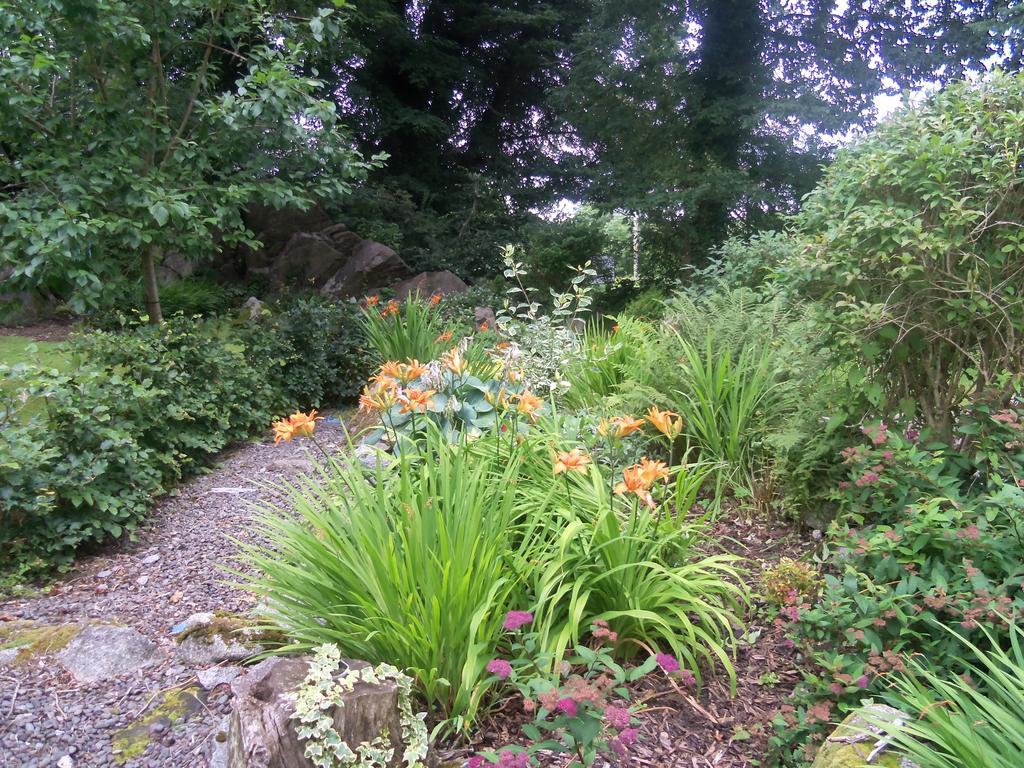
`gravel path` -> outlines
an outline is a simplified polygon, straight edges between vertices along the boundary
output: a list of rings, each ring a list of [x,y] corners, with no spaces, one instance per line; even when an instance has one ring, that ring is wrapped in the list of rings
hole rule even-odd
[[[228,538],[253,539],[251,502],[269,499],[274,492],[269,485],[286,477],[302,464],[312,447],[307,440],[276,446],[266,439],[225,450],[210,473],[186,481],[176,494],[158,500],[136,542],[119,545],[102,554],[84,558],[43,596],[0,602],[0,632],[30,620],[54,627],[87,622],[114,623],[131,627],[157,645],[155,662],[133,673],[89,683],[77,682],[46,649],[27,660],[4,659],[0,650],[0,768],[74,768],[115,765],[201,768],[218,763],[210,757],[222,747],[226,713],[230,712],[230,685],[222,684],[189,698],[183,712],[165,718],[160,708],[181,702],[172,697],[197,684],[197,668],[179,659],[171,629],[194,612],[248,610],[255,598],[224,583],[227,576],[220,568],[230,562],[237,548]],[[134,756],[114,743],[128,726],[143,731],[145,750]],[[317,431],[322,443],[340,448],[345,440],[338,421],[327,420]]]

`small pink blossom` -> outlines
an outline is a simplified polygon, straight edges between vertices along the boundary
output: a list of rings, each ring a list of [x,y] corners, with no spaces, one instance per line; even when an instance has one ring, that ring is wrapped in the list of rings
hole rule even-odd
[[[503,680],[508,678],[511,674],[512,668],[508,661],[501,659],[494,659],[486,664],[486,670],[490,673]]]
[[[531,612],[521,611],[509,611],[506,615],[503,628],[508,631],[514,631],[532,622],[534,617]]]
[[[604,712],[604,719],[613,727],[620,730],[629,726],[631,719],[631,713],[629,709],[622,707],[618,707],[609,705]]]
[[[556,704],[556,709],[561,712],[571,717],[575,717],[578,711],[576,702],[574,699],[566,697],[558,700]]]
[[[677,659],[672,655],[659,652],[656,656],[656,661],[666,674],[672,674],[680,669],[680,665]]]
[[[868,687],[869,683],[869,679],[867,675],[863,675],[857,679],[856,684],[858,687],[863,689]]]
[[[619,741],[626,747],[632,746],[637,741],[638,731],[636,728],[627,728],[620,733],[618,737]]]
[[[682,683],[687,687],[692,688],[696,686],[696,679],[692,672],[683,668],[679,673]]]
[[[465,763],[465,768],[482,768],[486,762],[484,757],[480,756],[473,756]]]

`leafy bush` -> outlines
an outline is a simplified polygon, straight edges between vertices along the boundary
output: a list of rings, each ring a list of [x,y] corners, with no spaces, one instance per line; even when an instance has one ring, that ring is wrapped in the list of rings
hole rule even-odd
[[[313,295],[300,295],[281,298],[271,306],[271,315],[262,319],[259,324],[271,333],[258,333],[251,346],[259,340],[271,345],[266,354],[276,359],[273,380],[276,388],[288,392],[292,402],[318,407],[356,397],[371,368],[371,354],[362,330],[358,308],[354,302],[340,302]],[[245,325],[239,331],[245,334]]]
[[[999,408],[983,403],[965,415],[958,449],[939,443],[920,443],[916,428],[900,431],[876,422],[864,428],[867,444],[845,450],[849,478],[834,492],[840,515],[829,531],[827,568],[820,600],[787,605],[780,615],[810,663],[800,695],[803,704],[780,722],[779,747],[788,754],[794,745],[827,729],[832,710],[850,711],[867,692],[881,689],[883,673],[902,668],[904,654],[920,653],[930,659],[960,659],[960,639],[940,628],[940,623],[954,621],[965,639],[987,645],[989,636],[1005,636],[1008,618],[1024,612],[1021,529],[1024,524],[1024,428],[1020,404]]]
[[[910,413],[914,408],[930,427],[949,440],[958,409],[969,394],[990,387],[1001,370],[1021,368],[1024,357],[1024,304],[1018,296],[1024,262],[1024,236],[1018,223],[1024,213],[1024,76],[993,75],[979,82],[955,84],[882,125],[843,154],[828,168],[824,180],[806,199],[795,225],[803,247],[788,268],[808,295],[824,303],[823,324],[836,347],[866,368],[872,383],[883,391],[888,412]]]
[[[330,463],[321,479],[305,481],[288,492],[288,513],[268,509],[261,522],[266,544],[247,548],[246,560],[257,569],[247,586],[268,600],[271,618],[303,649],[332,641],[348,653],[373,661],[384,658],[409,669],[421,693],[452,729],[465,730],[491,701],[486,666],[499,644],[504,614],[517,607],[533,606],[540,651],[560,659],[593,621],[604,620],[617,635],[616,656],[635,656],[639,642],[671,648],[693,670],[702,662],[729,664],[737,607],[746,599],[731,556],[700,554],[701,527],[669,520],[666,506],[656,513],[609,490],[610,476],[579,453],[562,452],[560,438],[540,426],[514,440],[494,429],[473,441],[452,442],[436,427],[428,426],[419,452],[404,451],[389,470],[379,463],[368,484],[363,469]],[[640,467],[628,469],[621,485],[646,498]],[[664,465],[649,462],[648,469],[664,473]]]
[[[186,316],[202,315],[207,317],[221,314],[229,308],[229,295],[224,287],[210,281],[197,278],[190,278],[162,286],[160,290],[160,296],[163,313],[168,316],[180,313]],[[140,298],[139,306],[140,310],[143,304]]]
[[[0,448],[0,567],[32,570],[69,561],[76,547],[132,532],[153,498],[181,478],[196,471],[230,442],[262,430],[273,416],[311,402],[306,399],[340,393],[359,372],[344,340],[331,335],[307,339],[305,333],[323,330],[303,324],[312,317],[333,317],[331,309],[308,306],[261,321],[238,325],[180,317],[158,326],[139,326],[126,333],[94,332],[72,339],[64,353],[79,366],[63,372],[38,368],[0,369],[0,377],[14,381],[14,388],[0,387],[4,417]],[[22,406],[45,398],[45,410],[24,420],[19,417]],[[336,359],[317,360],[317,352],[329,346]]]
[[[947,670],[936,670],[935,661],[914,657],[908,661],[907,671],[893,678],[887,701],[908,715],[901,724],[874,722],[891,741],[891,748],[922,768],[1012,768],[1024,764],[1024,632],[1015,622],[1009,629],[1009,650],[1004,650],[994,637],[987,636],[984,650],[953,633],[975,658],[966,664],[966,671],[959,677],[950,676]]]
[[[400,303],[396,300],[391,300],[381,307],[377,296],[368,297],[362,310],[362,328],[367,341],[374,353],[378,364],[388,361],[415,360],[434,360],[445,345],[443,323],[436,309],[442,297],[436,295],[424,300],[415,294]]]
[[[467,768],[481,768],[488,765],[507,766],[511,763],[522,767],[537,765],[550,753],[574,755],[580,766],[592,766],[599,756],[625,758],[638,736],[636,710],[630,703],[631,693],[626,685],[641,679],[656,668],[659,659],[682,678],[694,682],[691,672],[675,669],[679,664],[669,655],[652,656],[642,665],[627,669],[615,662],[609,648],[618,638],[603,619],[590,626],[591,642],[589,646],[577,645],[565,665],[557,664],[538,648],[538,637],[530,631],[519,637],[519,628],[533,620],[530,612],[514,611],[508,614],[503,627],[510,636],[508,652],[511,662],[498,657],[487,664],[496,684],[502,682],[518,691],[524,711],[532,717],[521,729],[530,742],[524,746],[509,746],[484,752],[468,761]]]

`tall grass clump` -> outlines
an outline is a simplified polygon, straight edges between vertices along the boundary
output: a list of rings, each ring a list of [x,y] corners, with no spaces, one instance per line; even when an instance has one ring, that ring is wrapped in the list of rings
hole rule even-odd
[[[925,660],[915,657],[909,661],[906,672],[895,678],[886,700],[907,715],[900,724],[889,722],[872,723],[885,731],[895,750],[922,768],[1019,768],[1024,762],[1024,632],[1014,623],[1009,629],[1004,649],[989,635],[992,649],[985,651],[960,638],[977,660],[967,665],[967,673],[959,677],[950,676],[946,670],[938,671]]]
[[[433,360],[450,345],[444,335],[444,323],[437,310],[441,297],[437,295],[425,300],[414,294],[401,303],[393,299],[382,306],[374,296],[368,299],[362,309],[361,325],[368,343],[374,353],[378,364],[390,360]]]
[[[248,588],[266,599],[270,617],[294,642],[291,648],[306,650],[323,643],[336,643],[345,654],[370,661],[392,663],[412,674],[428,707],[442,719],[471,722],[482,701],[479,682],[498,638],[505,612],[528,604],[517,561],[529,558],[530,538],[522,536],[523,514],[516,503],[520,460],[494,451],[469,452],[449,441],[435,429],[428,432],[429,460],[406,453],[387,470],[381,462],[369,479],[356,461],[352,467],[329,463],[319,480],[308,479],[283,489],[295,515],[265,509],[258,523],[266,545],[245,547],[245,558],[257,571]]]
[[[647,507],[636,498],[611,492],[622,473],[592,462],[585,473],[569,473],[551,484],[552,437],[534,433],[523,440],[522,507],[533,520],[546,513],[549,536],[536,538],[545,542],[546,552],[523,576],[532,586],[540,631],[549,651],[557,653],[579,640],[588,626],[598,620],[608,621],[618,634],[617,654],[627,658],[647,648],[668,647],[699,675],[700,668],[721,665],[734,680],[731,658],[733,635],[747,594],[741,582],[738,558],[728,555],[707,555],[701,548],[706,532],[703,520],[684,519],[695,497],[690,476],[678,471],[676,485],[665,485],[654,508]]]

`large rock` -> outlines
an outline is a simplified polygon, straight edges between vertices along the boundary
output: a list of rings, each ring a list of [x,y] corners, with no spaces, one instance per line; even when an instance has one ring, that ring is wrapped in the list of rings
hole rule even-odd
[[[169,252],[157,268],[158,278],[161,283],[171,283],[180,281],[189,277],[195,272],[195,264],[180,253],[176,252]]]
[[[887,705],[873,704],[858,712],[854,712],[845,719],[826,740],[818,752],[811,768],[917,768],[916,764],[886,748],[877,746],[883,732],[873,721],[893,723],[907,715]]]
[[[249,207],[244,215],[245,224],[254,234],[256,239],[262,243],[262,247],[257,250],[243,248],[243,255],[248,272],[258,272],[267,270],[274,259],[284,248],[293,235],[302,232],[318,232],[332,225],[330,217],[318,205],[302,210],[292,207],[278,209],[267,205],[254,204]]]
[[[241,661],[257,655],[267,649],[265,643],[281,639],[256,625],[248,618],[226,612],[205,612],[192,615],[172,629],[178,639],[177,654],[183,661],[196,666],[208,666],[226,661]]]
[[[81,630],[57,656],[59,663],[79,682],[90,683],[131,674],[158,661],[162,657],[158,646],[130,627],[111,625],[92,625]]]
[[[304,755],[304,747],[296,733],[294,718],[296,694],[308,671],[308,660],[300,658],[277,658],[254,667],[246,677],[245,686],[234,686],[236,696],[228,733],[228,768],[311,768],[315,764]],[[341,704],[333,709],[334,730],[351,749],[385,735],[394,751],[392,759],[387,764],[388,768],[404,766],[399,688],[392,680],[374,683],[359,682],[341,697]],[[354,669],[369,668],[365,662],[347,662]]]
[[[399,282],[393,286],[395,296],[398,300],[403,300],[412,294],[417,294],[424,299],[435,294],[445,295],[464,292],[469,287],[456,275],[448,270],[432,272],[423,272],[411,278]]]
[[[288,284],[297,285],[321,290],[324,294],[343,298],[356,297],[387,286],[410,275],[411,271],[395,251],[380,243],[363,239],[340,224],[330,224],[314,231],[294,231],[269,260],[267,269],[273,285],[278,288]],[[264,250],[269,251],[272,246],[267,244]]]
[[[351,256],[339,270],[322,285],[321,292],[326,295],[342,298],[357,297],[391,285],[410,274],[410,269],[394,250],[378,242],[363,239],[352,251]]]

